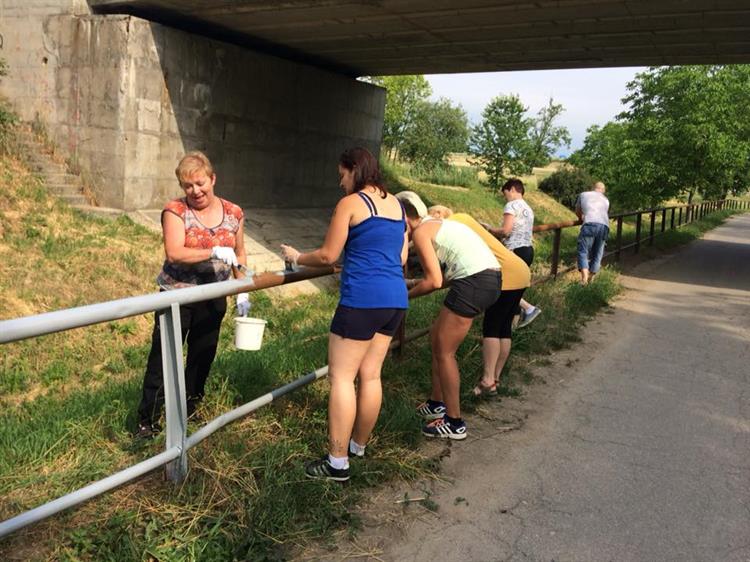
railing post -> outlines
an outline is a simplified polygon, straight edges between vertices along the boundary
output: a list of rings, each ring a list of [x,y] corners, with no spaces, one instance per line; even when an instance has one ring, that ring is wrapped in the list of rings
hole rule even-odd
[[[166,477],[168,481],[181,482],[186,477],[188,468],[187,459],[187,451],[185,447],[187,420],[185,388],[180,311],[180,305],[174,302],[169,309],[159,312],[159,320],[161,335],[162,358],[164,382],[164,393],[166,420],[166,449],[177,447],[181,449],[181,456],[166,465]]]
[[[662,209],[661,228],[661,233],[665,232],[666,226],[667,207]]]
[[[649,245],[653,245],[655,229],[655,220],[656,212],[655,210],[650,213],[650,222],[649,241]]]
[[[679,210],[679,216],[678,223],[678,227],[682,225],[683,213],[683,207],[680,207]]]
[[[617,219],[616,234],[616,260],[619,262],[621,258],[622,236],[623,217],[619,215]]]
[[[561,228],[556,228],[554,231],[553,245],[551,259],[551,274],[553,277],[557,277],[560,250],[561,238]]]
[[[675,226],[675,213],[676,211],[675,207],[672,207],[671,209],[671,213],[670,230],[674,230]]]
[[[636,237],[634,249],[634,253],[639,253],[640,245],[641,232],[642,218],[642,213],[638,212],[636,216]]]

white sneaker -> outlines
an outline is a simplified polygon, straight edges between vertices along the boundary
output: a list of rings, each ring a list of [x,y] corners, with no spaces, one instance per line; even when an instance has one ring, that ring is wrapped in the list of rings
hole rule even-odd
[[[518,323],[517,328],[522,328],[528,325],[540,315],[542,311],[539,307],[535,307],[533,311],[527,314],[525,310],[521,311],[520,319]]]

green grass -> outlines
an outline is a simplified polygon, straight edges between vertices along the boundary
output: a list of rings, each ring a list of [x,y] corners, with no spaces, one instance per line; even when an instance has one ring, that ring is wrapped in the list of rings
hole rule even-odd
[[[425,183],[452,187],[475,188],[484,188],[479,178],[479,169],[472,166],[458,166],[446,165],[429,167],[402,162],[381,161],[381,166],[391,178],[395,176]]]
[[[213,435],[190,453],[190,474],[181,486],[172,486],[156,473],[0,541],[0,558],[7,560],[281,560],[311,541],[331,541],[335,530],[359,528],[358,507],[365,492],[385,481],[436,476],[440,462],[420,452],[421,437],[413,406],[429,392],[429,348],[425,338],[409,344],[405,359],[389,358],[384,367],[384,406],[365,460],[355,462],[350,486],[308,481],[303,477],[302,462],[322,453],[326,445],[327,385],[324,381],[305,387]],[[0,518],[10,517],[161,451],[164,447],[163,436],[152,443],[135,443],[131,437],[152,325],[151,314],[2,346],[0,374]],[[5,181],[5,198],[0,200],[0,254],[5,266],[0,272],[1,313],[8,318],[153,291],[153,280],[162,259],[161,239],[124,219],[108,222],[81,215],[49,198],[43,185],[15,159],[1,158],[0,175]],[[326,363],[327,330],[338,296],[332,292],[274,303],[261,293],[253,295],[254,314],[268,321],[263,348],[254,353],[233,350],[231,318],[226,319],[201,414],[207,420]],[[528,299],[545,309],[545,314],[515,336],[513,353],[504,373],[500,396],[519,396],[534,377],[528,364],[578,340],[580,325],[618,293],[616,273],[606,268],[589,287],[581,287],[565,279],[528,290]],[[477,325],[457,353],[462,372],[463,403],[468,413],[478,404],[469,393],[482,368]],[[446,204],[444,193],[457,194],[451,201],[458,210],[502,209],[501,204],[487,190],[454,191],[418,184],[425,199]],[[442,294],[417,299],[408,313],[409,330],[428,326],[440,305]],[[679,232],[671,242],[682,243],[687,235]]]

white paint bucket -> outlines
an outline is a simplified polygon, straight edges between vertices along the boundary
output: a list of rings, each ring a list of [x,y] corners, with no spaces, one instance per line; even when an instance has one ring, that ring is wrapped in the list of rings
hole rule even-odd
[[[235,345],[237,349],[244,350],[260,350],[266,321],[258,318],[240,317],[235,317]]]

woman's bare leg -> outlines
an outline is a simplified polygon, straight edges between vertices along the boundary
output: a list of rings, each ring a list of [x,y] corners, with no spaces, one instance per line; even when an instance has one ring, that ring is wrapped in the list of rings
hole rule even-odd
[[[329,345],[328,350],[330,391],[328,408],[329,426],[329,452],[334,457],[347,457],[348,446],[357,411],[357,400],[354,385],[354,381],[364,358],[372,342],[346,339],[334,334],[329,334]]]
[[[430,397],[432,401],[443,402],[443,394],[442,387],[440,383],[440,376],[439,363],[436,354],[432,352],[431,357],[431,376],[432,388]],[[437,348],[438,319],[436,318],[430,330],[430,335],[431,349],[433,350]]]
[[[482,350],[483,354],[483,384],[488,387],[500,381],[500,376],[509,356],[511,347],[511,338],[493,338],[485,337],[483,340]]]
[[[458,365],[455,356],[456,351],[465,338],[472,324],[472,318],[466,318],[458,315],[443,306],[434,325],[435,335],[432,352],[437,361],[440,382],[447,415],[454,418],[460,418],[460,375]]]
[[[366,445],[378,418],[382,401],[382,394],[381,375],[382,365],[388,350],[392,337],[376,333],[372,340],[363,360],[358,373],[357,409],[351,437],[358,445]]]

